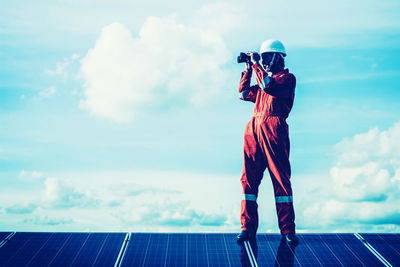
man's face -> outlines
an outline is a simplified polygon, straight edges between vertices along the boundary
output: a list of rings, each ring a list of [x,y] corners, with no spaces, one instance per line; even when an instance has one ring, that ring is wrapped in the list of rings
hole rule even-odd
[[[272,67],[270,66],[269,66],[273,57],[273,53],[264,53],[261,55],[262,59],[262,64],[265,66],[267,66]]]

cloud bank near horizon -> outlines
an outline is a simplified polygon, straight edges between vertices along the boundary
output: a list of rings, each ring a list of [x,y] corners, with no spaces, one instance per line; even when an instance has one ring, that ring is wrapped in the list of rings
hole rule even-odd
[[[71,175],[71,179],[67,178],[48,177],[42,173],[36,172],[21,171],[22,182],[30,187],[17,200],[3,195],[0,212],[7,221],[0,220],[0,225],[12,224],[20,230],[30,231],[44,227],[49,227],[56,231],[64,230],[79,231],[123,231],[130,229],[137,231],[149,231],[156,232],[181,231],[192,232],[205,231],[209,232],[234,231],[238,226],[237,216],[240,202],[240,188],[238,183],[230,184],[230,177],[224,177],[216,182],[217,176],[211,177],[207,175],[170,172],[153,172],[139,173],[135,172],[99,174],[99,173]],[[220,196],[215,193],[221,187],[230,187],[230,191],[223,194],[227,199],[222,200],[222,203],[215,205]],[[232,199],[232,193],[237,195],[237,205],[228,204],[227,200]],[[211,189],[204,187],[205,183],[209,184],[213,181],[219,187]],[[192,183],[188,183],[188,177],[192,178]],[[204,199],[207,193],[213,194]]]
[[[374,128],[367,132],[358,134],[350,138],[345,138],[334,147],[337,157],[336,161],[330,171],[330,179],[325,185],[321,185],[310,194],[315,201],[305,200],[314,203],[304,209],[303,217],[314,217],[319,219],[317,224],[322,227],[343,229],[343,225],[359,226],[362,230],[375,225],[370,231],[375,231],[389,230],[396,231],[400,230],[400,142],[400,120],[392,126],[386,130]]]
[[[30,191],[29,195],[36,196],[26,201],[5,201],[0,210],[4,217],[13,218],[16,225],[50,225],[61,229],[82,230],[82,227],[93,230],[120,230],[133,229],[137,231],[169,232],[179,231],[194,232],[213,231],[236,232],[239,228],[239,218],[241,189],[238,177],[191,173],[169,172],[114,172],[70,175],[72,179],[49,177],[40,172],[23,170],[19,175],[22,182],[41,185],[39,192]],[[343,140],[335,145],[336,160],[327,175],[328,179],[315,183],[317,179],[312,179],[313,183],[297,177],[294,188],[296,217],[299,231],[318,232],[400,231],[400,149],[398,141],[400,137],[400,120],[387,130],[372,129]],[[277,232],[272,190],[269,186],[268,181],[264,181],[259,199],[261,224],[260,232]],[[103,218],[94,222],[93,218]]]

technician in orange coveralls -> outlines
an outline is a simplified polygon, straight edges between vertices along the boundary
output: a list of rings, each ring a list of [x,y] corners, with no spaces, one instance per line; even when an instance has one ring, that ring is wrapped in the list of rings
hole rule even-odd
[[[259,63],[260,56],[256,53],[247,53],[249,59],[246,64],[246,70],[242,74],[239,87],[239,96],[242,100],[254,102],[255,104],[253,116],[246,127],[244,137],[244,163],[241,180],[243,188],[244,198],[241,203],[241,232],[237,237],[238,243],[254,239],[258,228],[258,217],[257,204],[258,188],[263,177],[264,171],[268,168],[274,188],[276,207],[280,231],[284,240],[289,244],[297,245],[298,239],[295,234],[295,218],[292,191],[290,179],[291,175],[291,169],[289,159],[289,153],[290,147],[288,126],[286,120],[291,110],[293,105],[296,82],[296,77],[285,68],[284,59],[286,52],[282,43],[277,40],[268,40],[262,43],[260,51],[263,67]],[[254,70],[258,85],[250,86],[251,77]]]

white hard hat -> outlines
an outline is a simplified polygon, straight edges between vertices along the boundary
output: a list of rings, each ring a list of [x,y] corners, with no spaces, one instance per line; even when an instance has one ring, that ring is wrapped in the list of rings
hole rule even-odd
[[[284,45],[278,40],[265,40],[261,45],[260,50],[260,54],[267,52],[271,52],[280,53],[284,55],[282,56],[286,56],[286,51]]]

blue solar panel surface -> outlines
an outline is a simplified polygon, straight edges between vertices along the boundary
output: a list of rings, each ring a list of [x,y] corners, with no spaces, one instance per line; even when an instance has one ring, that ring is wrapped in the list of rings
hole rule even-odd
[[[0,232],[0,244],[8,235],[12,232]]]
[[[241,247],[236,244],[235,234],[163,234],[139,233],[132,235],[122,262],[122,266],[130,266],[134,265],[143,266],[243,266],[251,266],[247,254],[243,252]]]
[[[0,232],[0,266],[114,266],[117,262],[122,266],[257,266],[321,266],[383,266],[382,260],[367,246],[371,246],[393,266],[400,266],[400,234],[360,234],[366,243],[353,234],[299,234],[300,244],[295,247],[286,245],[278,234],[259,234],[256,241],[245,245],[236,245],[236,234],[201,234],[133,233],[126,241],[127,233],[27,233],[19,232],[12,235],[8,232]],[[8,236],[12,236],[9,240],[5,241]]]
[[[125,236],[123,233],[16,233],[13,237],[0,248],[0,266],[46,266],[50,265],[57,266],[81,266],[83,265],[110,266],[114,264]]]
[[[301,266],[305,265],[314,266],[346,266],[350,265],[355,266],[382,266],[382,263],[352,234],[325,234],[321,235],[317,234],[303,234],[299,235],[300,241],[299,245],[295,247],[287,246],[281,239],[279,235],[265,234],[257,235],[257,261],[260,265],[267,266]]]
[[[394,266],[400,266],[400,234],[361,234],[367,242],[373,246],[380,254]]]

